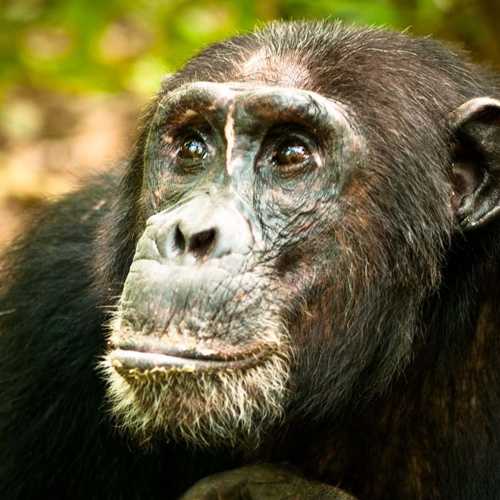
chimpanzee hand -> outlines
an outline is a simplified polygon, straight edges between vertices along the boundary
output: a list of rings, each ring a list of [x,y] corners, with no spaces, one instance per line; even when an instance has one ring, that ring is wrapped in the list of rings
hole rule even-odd
[[[354,497],[336,488],[323,483],[310,481],[299,476],[293,468],[286,465],[261,464],[248,466],[213,475],[202,479],[186,492],[179,500],[356,500]]]

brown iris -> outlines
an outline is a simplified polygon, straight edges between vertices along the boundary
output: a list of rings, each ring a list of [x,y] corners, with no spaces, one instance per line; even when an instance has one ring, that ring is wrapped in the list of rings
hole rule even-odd
[[[179,152],[179,155],[182,159],[194,161],[197,160],[202,160],[206,158],[208,154],[208,150],[206,145],[204,141],[200,138],[195,136],[191,136],[184,139]]]
[[[282,166],[291,166],[303,163],[309,159],[311,153],[307,147],[302,144],[294,142],[284,143],[280,145],[273,159],[276,164]]]

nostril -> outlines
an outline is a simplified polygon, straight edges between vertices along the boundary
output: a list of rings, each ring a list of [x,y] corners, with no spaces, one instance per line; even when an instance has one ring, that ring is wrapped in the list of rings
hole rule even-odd
[[[182,232],[179,225],[177,225],[175,230],[174,237],[174,243],[175,247],[179,253],[183,253],[185,249],[186,245],[186,241]]]
[[[171,258],[182,255],[186,247],[186,240],[178,224],[173,230],[169,232],[166,244],[167,258]]]
[[[197,257],[201,257],[207,254],[215,241],[216,237],[216,229],[210,229],[205,231],[200,232],[192,236],[189,243],[189,252],[197,256]]]

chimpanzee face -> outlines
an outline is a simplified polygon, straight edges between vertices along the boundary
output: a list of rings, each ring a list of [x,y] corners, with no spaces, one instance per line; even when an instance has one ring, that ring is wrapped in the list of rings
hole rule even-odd
[[[146,433],[159,429],[194,441],[240,441],[270,427],[282,414],[290,381],[290,359],[299,355],[287,332],[291,313],[305,307],[320,278],[322,282],[337,252],[329,242],[341,220],[341,206],[336,202],[344,181],[360,160],[362,140],[342,106],[317,94],[295,89],[236,83],[214,84],[202,82],[187,84],[168,94],[159,104],[145,148],[143,200],[151,214],[137,248],[126,284],[111,340],[114,346],[109,359],[118,413],[126,414],[129,426]]]

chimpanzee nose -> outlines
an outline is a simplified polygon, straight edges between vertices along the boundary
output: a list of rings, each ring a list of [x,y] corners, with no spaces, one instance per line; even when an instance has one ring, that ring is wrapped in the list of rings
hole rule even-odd
[[[161,229],[156,237],[158,249],[169,260],[174,260],[183,265],[207,259],[216,259],[228,254],[247,254],[252,248],[255,241],[250,223],[243,214],[240,207],[232,201],[213,202],[204,196],[192,200],[171,212],[166,213],[163,217]]]
[[[203,230],[192,232],[181,223],[180,223],[175,227],[173,239],[171,242],[170,252],[174,255],[181,255],[186,252],[191,254],[197,258],[202,258],[210,255],[212,249],[215,257],[220,252],[221,244],[217,245],[217,241],[220,237],[220,231],[214,227]]]

